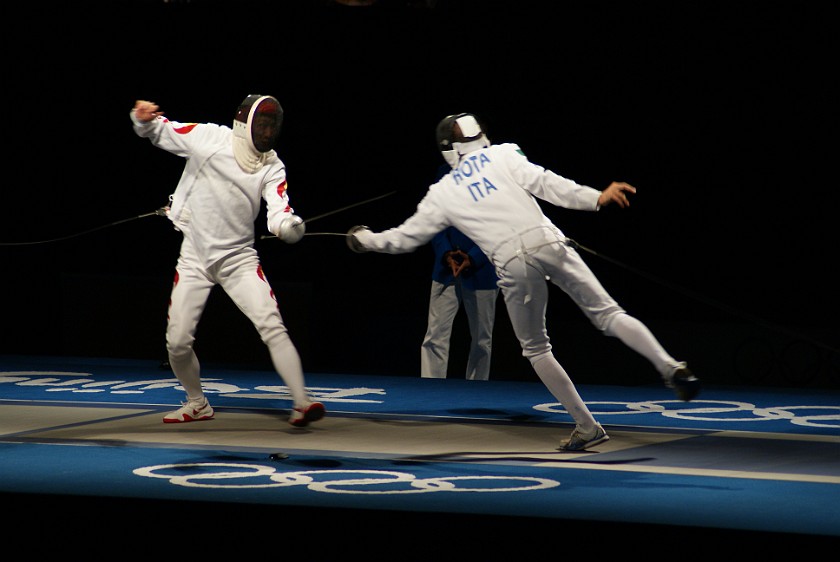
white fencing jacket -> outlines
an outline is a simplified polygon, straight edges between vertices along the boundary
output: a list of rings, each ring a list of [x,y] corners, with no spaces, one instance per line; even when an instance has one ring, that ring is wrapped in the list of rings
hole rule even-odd
[[[145,124],[140,121],[131,112],[135,133],[149,139],[154,145],[186,159],[186,165],[171,200],[169,218],[191,243],[203,265],[207,267],[243,248],[253,246],[255,237],[254,223],[258,216],[262,198],[267,202],[267,224],[269,231],[276,234],[281,221],[293,213],[286,190],[287,185],[285,165],[273,151],[267,152],[264,165],[255,173],[245,173],[237,163],[232,148],[232,128],[206,123],[179,123],[160,116]]]
[[[366,249],[392,254],[410,252],[430,241],[434,235],[449,226],[453,226],[471,238],[491,260],[498,269],[503,269],[513,259],[547,244],[565,241],[565,236],[542,211],[535,197],[561,207],[578,210],[597,211],[600,191],[562,177],[528,160],[516,144],[506,143],[479,149],[462,156],[458,166],[430,187],[413,215],[397,227],[377,233],[362,230],[355,236]]]

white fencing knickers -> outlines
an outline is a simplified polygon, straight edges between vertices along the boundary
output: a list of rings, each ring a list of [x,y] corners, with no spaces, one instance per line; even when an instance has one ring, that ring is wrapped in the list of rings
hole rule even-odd
[[[541,380],[575,420],[583,432],[591,431],[595,424],[595,420],[581,399],[568,375],[551,352],[552,348],[546,327],[546,315],[549,282],[559,287],[574,301],[596,328],[608,335],[617,337],[630,348],[648,359],[664,377],[680,364],[670,356],[642,323],[625,312],[607,292],[576,251],[559,241],[524,250],[499,268],[500,286],[503,294],[514,332],[521,345],[523,356],[529,360]]]
[[[288,388],[295,405],[305,404],[309,399],[305,388],[301,360],[284,324],[272,289],[262,270],[256,250],[250,246],[220,260],[208,268],[202,266],[196,256],[189,241],[186,237],[182,243],[170,300],[166,340],[170,364],[174,373],[185,389],[188,399],[201,398],[203,394],[200,379],[200,365],[193,348],[197,326],[213,287],[218,284],[253,324],[269,351],[274,367]]]

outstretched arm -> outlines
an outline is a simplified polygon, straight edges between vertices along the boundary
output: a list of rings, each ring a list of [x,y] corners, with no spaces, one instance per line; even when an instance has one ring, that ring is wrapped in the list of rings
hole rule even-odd
[[[624,208],[629,207],[629,202],[627,194],[636,194],[636,188],[631,185],[624,182],[612,182],[607,188],[602,191],[598,199],[598,206],[601,207],[605,206],[611,203],[615,203]]]

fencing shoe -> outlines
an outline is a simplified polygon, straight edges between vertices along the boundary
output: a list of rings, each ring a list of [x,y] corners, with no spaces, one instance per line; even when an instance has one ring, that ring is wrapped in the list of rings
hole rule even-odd
[[[678,399],[685,401],[691,401],[698,395],[701,389],[701,384],[699,379],[688,368],[685,363],[681,363],[666,382],[666,386],[673,389]]]
[[[595,430],[589,436],[585,436],[577,427],[574,429],[568,442],[564,445],[560,447],[560,450],[567,451],[582,451],[588,448],[604,442],[608,441],[609,437],[600,424],[596,424]]]
[[[303,406],[293,408],[289,418],[289,423],[296,427],[305,427],[311,422],[317,421],[324,417],[325,413],[325,407],[319,402],[310,402]]]
[[[205,420],[213,419],[214,415],[214,411],[205,397],[198,400],[189,400],[182,405],[182,407],[166,415],[163,419],[164,423],[180,423]]]

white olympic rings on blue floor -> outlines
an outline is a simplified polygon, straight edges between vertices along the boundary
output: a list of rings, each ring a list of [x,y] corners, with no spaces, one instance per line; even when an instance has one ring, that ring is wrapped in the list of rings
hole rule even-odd
[[[770,421],[785,420],[795,425],[813,427],[840,428],[840,406],[813,405],[760,407],[750,403],[730,401],[698,400],[688,403],[676,400],[625,402],[613,401],[586,401],[593,416],[599,419],[614,415],[629,415],[657,413],[665,417],[696,421],[735,422]],[[552,413],[567,413],[560,403],[546,403],[534,406],[535,410]],[[625,410],[605,408],[598,409],[598,405],[605,406],[616,406]],[[733,414],[739,412],[746,414],[726,417],[715,414]],[[807,415],[796,415],[797,410],[808,411]]]
[[[781,405],[761,407],[745,402],[706,400],[696,400],[689,403],[675,400],[629,402],[607,401],[585,401],[593,414],[600,418],[605,416],[650,414],[683,420],[725,422],[785,421],[795,425],[807,427],[840,429],[840,405]],[[90,373],[51,371],[0,371],[0,384],[43,388],[45,392],[80,393],[139,394],[168,388],[179,391],[184,389],[174,377],[154,378],[134,381],[118,380],[93,380]],[[292,399],[289,389],[281,385],[262,385],[249,389],[214,378],[207,378],[201,381],[206,394],[236,398],[262,400]],[[308,387],[313,396],[322,403],[339,404],[361,403],[380,404],[387,402],[387,391],[381,388],[355,387],[342,388]],[[537,411],[569,415],[560,403],[547,403],[534,406]]]
[[[520,476],[449,476],[429,478],[419,478],[408,472],[377,470],[314,470],[279,472],[273,467],[255,464],[206,462],[158,465],[138,468],[132,472],[136,475],[144,477],[166,479],[172,484],[186,487],[222,489],[267,488],[281,488],[295,486],[304,486],[310,491],[338,494],[392,495],[437,492],[477,492],[482,493],[517,492],[547,489],[559,486],[559,482],[552,479]],[[258,483],[225,483],[221,481],[260,478]],[[462,483],[475,480],[486,484],[481,487],[471,487]],[[515,484],[504,486],[486,486],[489,482]]]

